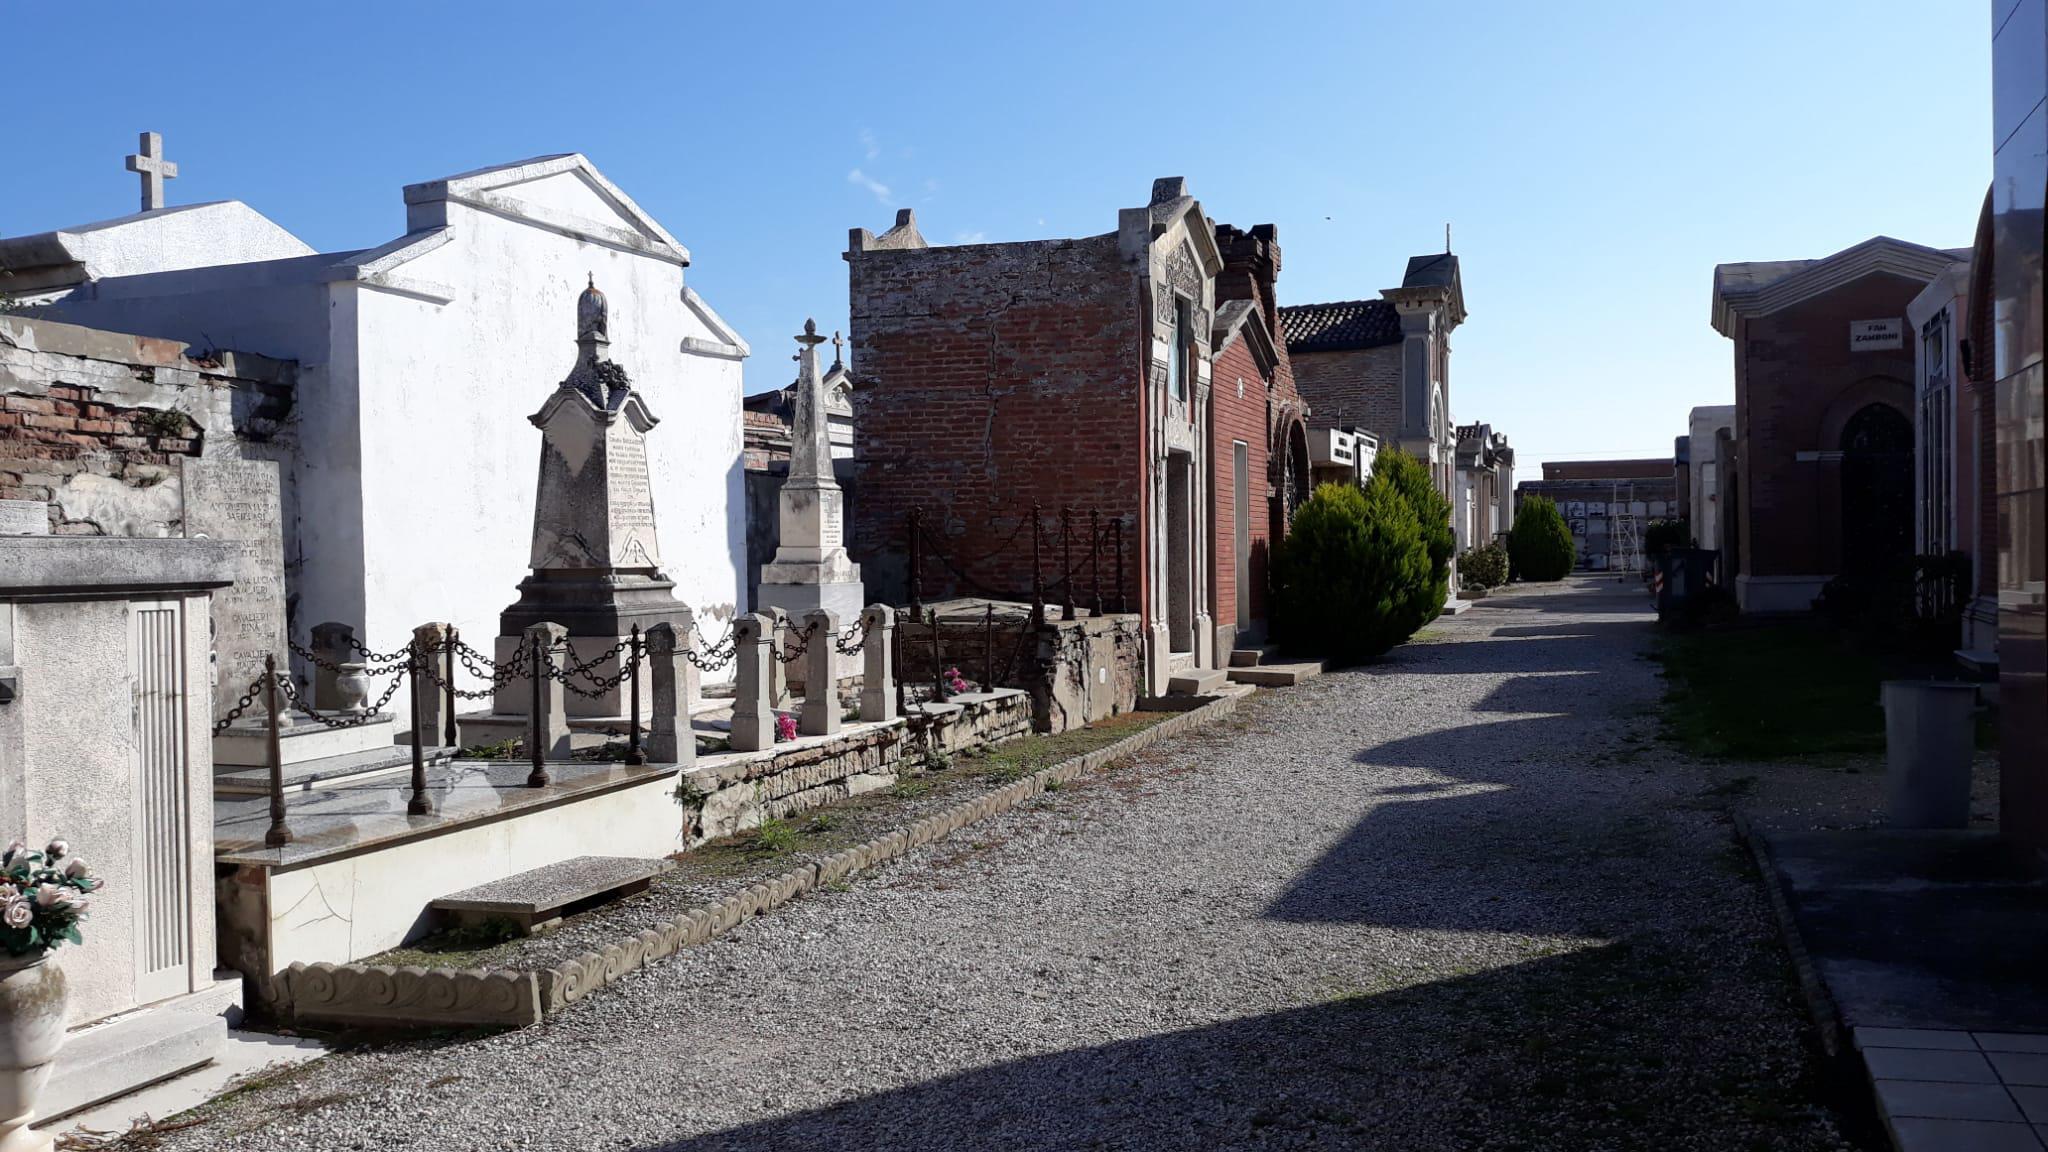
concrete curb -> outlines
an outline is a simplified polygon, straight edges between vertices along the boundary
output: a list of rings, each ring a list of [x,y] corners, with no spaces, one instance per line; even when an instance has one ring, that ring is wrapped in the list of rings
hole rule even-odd
[[[654,961],[716,937],[815,888],[884,864],[978,822],[1007,812],[1045,791],[1049,783],[1063,783],[1100,770],[1106,763],[1233,713],[1243,694],[1231,694],[1179,714],[1103,748],[1055,764],[811,864],[806,864],[609,944],[544,970],[501,968],[455,970],[331,963],[295,964],[278,976],[277,1012],[296,1022],[369,1026],[386,1029],[530,1026]]]
[[[1748,849],[1757,867],[1783,941],[1793,963],[1801,991],[1818,1032],[1825,1053],[1832,1060],[1842,1054],[1842,1031],[1839,1013],[1806,948],[1767,842],[1741,811],[1730,809],[1737,837]]]

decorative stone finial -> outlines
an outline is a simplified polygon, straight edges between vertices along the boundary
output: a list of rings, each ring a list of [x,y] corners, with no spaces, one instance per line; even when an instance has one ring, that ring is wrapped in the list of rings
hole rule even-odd
[[[590,342],[608,343],[608,307],[605,297],[594,285],[594,274],[589,274],[588,287],[580,296],[577,303],[578,343]]]

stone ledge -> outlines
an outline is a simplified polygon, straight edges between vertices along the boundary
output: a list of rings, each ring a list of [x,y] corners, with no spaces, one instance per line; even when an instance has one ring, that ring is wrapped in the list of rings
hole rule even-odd
[[[1241,693],[1213,700],[1105,747],[1058,763],[858,845],[698,907],[604,947],[538,972],[515,969],[432,970],[408,967],[295,963],[277,978],[276,1012],[297,1022],[337,1023],[386,1028],[439,1028],[455,1026],[530,1026],[656,960],[710,940],[817,887],[888,862],[972,824],[1009,811],[1046,790],[1047,783],[1071,781],[1166,738],[1224,717],[1236,709]]]

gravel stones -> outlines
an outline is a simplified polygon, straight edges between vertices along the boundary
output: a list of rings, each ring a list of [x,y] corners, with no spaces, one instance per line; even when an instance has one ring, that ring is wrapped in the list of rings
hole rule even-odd
[[[219,1105],[206,1123],[157,1138],[162,1149],[827,1149],[1309,1148],[1808,1149],[1847,1147],[1817,1095],[1798,998],[1763,900],[1718,806],[1701,799],[1713,776],[1645,744],[1658,683],[1639,653],[1650,632],[1642,594],[1609,583],[1497,594],[1386,660],[1248,700],[1230,720],[1158,743],[1143,753],[647,967],[535,1028],[506,1034],[347,1051]]]

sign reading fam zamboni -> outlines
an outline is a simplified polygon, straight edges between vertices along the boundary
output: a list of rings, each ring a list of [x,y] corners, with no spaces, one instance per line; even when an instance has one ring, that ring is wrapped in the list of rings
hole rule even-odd
[[[1851,352],[1886,350],[1895,350],[1903,348],[1903,321],[1896,318],[1887,319],[1851,321],[1850,348]]]

